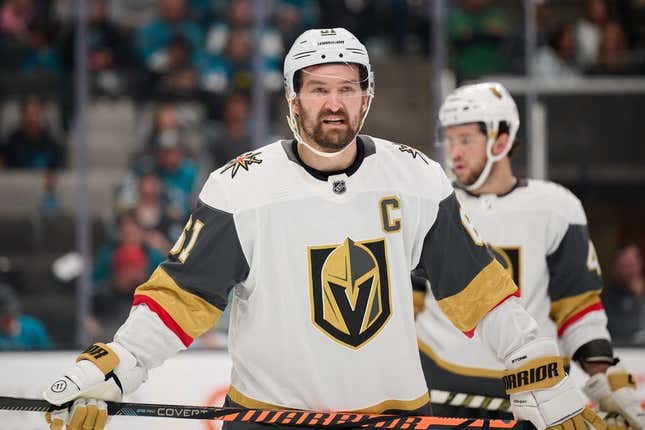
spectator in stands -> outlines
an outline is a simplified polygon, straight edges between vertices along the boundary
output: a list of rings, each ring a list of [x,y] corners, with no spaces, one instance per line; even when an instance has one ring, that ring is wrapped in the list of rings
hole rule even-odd
[[[170,41],[166,49],[167,63],[165,68],[162,73],[155,74],[156,86],[158,95],[164,97],[175,97],[196,96],[199,88],[199,75],[197,67],[190,43],[186,38],[180,35],[176,35]]]
[[[308,28],[316,26],[319,13],[319,8],[317,3],[313,0],[278,0],[275,10],[275,20],[282,39],[281,46],[291,46],[299,34]]]
[[[645,345],[645,276],[643,272],[643,258],[641,250],[635,243],[630,243],[618,250],[614,260],[612,281],[603,292],[603,300],[609,321],[608,328],[615,342]]]
[[[226,13],[226,20],[217,22],[210,27],[206,37],[206,50],[208,54],[216,56],[224,55],[229,37],[229,33],[234,30],[251,30],[253,23],[253,16],[252,5],[249,0],[231,0]],[[267,58],[277,60],[281,59],[284,52],[284,46],[282,38],[279,32],[275,28],[268,26],[263,32],[260,43],[263,55]]]
[[[537,77],[544,79],[568,79],[580,76],[580,72],[575,62],[576,42],[574,31],[572,25],[568,24],[560,24],[553,31],[549,39],[549,44],[539,49],[534,61],[534,68]]]
[[[46,329],[38,319],[21,313],[20,307],[20,303],[12,288],[8,284],[0,283],[0,351],[15,350],[26,350],[47,349],[51,348],[52,344]]]
[[[227,97],[224,104],[223,120],[212,125],[208,130],[209,139],[207,149],[210,156],[213,168],[218,168],[230,160],[239,155],[252,149],[252,144],[249,121],[249,101],[247,95],[241,92],[232,92]]]
[[[204,88],[208,91],[221,94],[231,89],[248,90],[251,86],[251,71],[253,56],[251,36],[251,27],[253,20],[250,0],[232,0],[227,11],[228,20],[224,22],[218,22],[211,27],[206,38],[206,50],[208,57],[202,67],[202,77],[204,84]],[[265,71],[263,72],[264,84],[269,91],[279,91],[282,87],[282,77],[280,73],[280,61],[284,50],[281,34],[274,28],[269,26],[263,32],[260,38],[259,47],[263,57]]]
[[[187,17],[186,0],[159,0],[158,5],[158,17],[137,31],[135,37],[135,42],[138,54],[141,60],[149,70],[159,73],[165,73],[170,66],[168,49],[172,40],[177,36],[182,36],[190,45],[191,51],[196,57],[203,53],[203,34],[198,25]]]
[[[454,69],[459,80],[476,78],[485,75],[499,73],[506,71],[506,65],[504,49],[506,40],[509,35],[508,19],[503,11],[489,0],[462,0],[449,18],[448,31],[452,49]]]
[[[628,49],[626,36],[623,30],[618,23],[614,21],[609,21],[602,29],[596,63],[588,70],[592,74],[617,75],[629,74],[637,71],[638,66],[635,62],[630,51]]]
[[[33,14],[33,5],[31,1],[19,0],[10,0],[5,2],[0,8],[0,32],[5,35],[17,36],[25,32],[28,26],[28,22]]]
[[[179,134],[171,132],[165,132],[160,136],[156,146],[155,163],[155,171],[163,185],[165,199],[170,204],[173,211],[177,211],[182,214],[182,218],[185,220],[193,208],[193,201],[198,173],[197,167],[193,160],[187,157]]]
[[[48,2],[34,2],[34,0],[6,0],[0,7],[0,34],[20,40],[26,37],[30,25],[35,22],[41,22],[48,18]]]
[[[130,31],[135,30],[144,26],[156,17],[155,7],[159,0],[109,0],[109,13],[116,23]]]
[[[90,326],[90,330],[96,338],[112,337],[130,311],[135,288],[147,278],[149,263],[147,254],[140,246],[130,243],[124,243],[115,248],[110,261],[110,280],[95,290],[93,297],[93,315],[95,320]]]
[[[227,84],[225,88],[229,90],[233,90],[250,91],[252,84],[252,67],[253,55],[250,31],[246,29],[238,28],[229,31],[223,55],[219,57],[212,58],[215,62],[219,63],[219,67],[213,67],[212,70],[222,74],[222,77]],[[270,91],[276,92],[282,88],[282,79],[277,58],[272,58],[264,55],[263,61],[264,69],[262,75],[265,88]]]
[[[88,67],[92,74],[93,89],[100,94],[114,95],[121,94],[124,90],[124,68],[130,64],[131,60],[130,43],[124,36],[124,32],[109,20],[106,0],[91,0],[90,5],[90,12],[88,26]],[[74,25],[64,38],[61,51],[66,72],[70,77],[74,70],[75,56],[76,25]]]
[[[526,67],[525,48],[526,29],[524,25],[516,25],[509,41],[508,50],[508,58],[510,66],[510,71],[515,74],[525,74],[529,72]],[[535,3],[535,19],[536,41],[536,47],[541,48],[547,45],[549,38],[553,31],[554,19],[551,4],[548,0],[537,0]]]
[[[110,278],[110,272],[115,252],[121,245],[130,245],[138,247],[146,254],[148,263],[146,272],[146,276],[150,275],[157,265],[161,263],[165,257],[165,253],[161,253],[150,244],[146,242],[146,237],[145,232],[139,224],[135,215],[132,211],[127,211],[119,214],[117,220],[117,230],[116,237],[103,244],[99,250],[95,259],[92,274],[92,279],[95,288],[101,288]]]
[[[22,72],[27,74],[44,73],[58,76],[62,71],[62,62],[56,46],[57,34],[56,24],[52,22],[35,22],[29,25],[28,34],[28,48],[26,52],[20,68]]]
[[[597,63],[602,32],[609,19],[607,7],[605,0],[586,0],[586,15],[577,22],[575,27],[576,39],[576,60],[579,66],[583,69],[589,68]]]
[[[145,237],[144,241],[161,253],[166,255],[171,246],[171,242],[174,242],[180,235],[184,225],[183,213],[172,212],[163,200],[163,186],[159,178],[154,173],[148,173],[139,177],[137,201],[133,211],[139,225],[143,228]]]
[[[48,129],[43,118],[43,103],[36,95],[29,95],[22,101],[21,110],[21,124],[10,134],[5,147],[0,149],[0,158],[7,168],[38,169],[42,168],[57,169],[64,166],[65,152],[63,147],[52,135]]]

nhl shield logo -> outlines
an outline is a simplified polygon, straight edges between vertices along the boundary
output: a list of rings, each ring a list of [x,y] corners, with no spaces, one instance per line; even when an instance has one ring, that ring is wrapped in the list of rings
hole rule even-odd
[[[338,181],[333,181],[332,188],[333,192],[336,194],[343,194],[346,190],[346,184],[344,180],[336,180]]]
[[[391,317],[391,297],[385,240],[379,239],[357,242],[348,238],[341,244],[312,247],[308,247],[312,322],[321,332],[335,341],[352,349],[358,349],[365,345],[381,331]]]

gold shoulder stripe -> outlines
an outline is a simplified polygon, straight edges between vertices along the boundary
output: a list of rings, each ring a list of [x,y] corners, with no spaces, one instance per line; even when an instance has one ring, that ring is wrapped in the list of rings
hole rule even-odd
[[[431,347],[420,340],[418,340],[419,349],[440,367],[449,372],[452,373],[465,376],[501,379],[503,375],[503,370],[497,370],[463,366],[447,362],[439,357],[431,348]]]
[[[565,322],[572,316],[594,304],[600,302],[600,290],[592,290],[584,293],[554,301],[551,303],[550,316],[556,324],[559,330]]]
[[[369,407],[357,410],[343,411],[344,412],[367,413],[381,413],[392,410],[413,411],[418,409],[429,403],[430,397],[427,392],[415,399],[409,400],[388,400]],[[229,398],[235,403],[249,409],[293,409],[288,407],[271,404],[253,399],[243,394],[231,385],[228,394]]]
[[[497,260],[493,259],[484,269],[479,272],[463,290],[456,294],[445,298],[438,301],[440,308],[459,330],[463,332],[471,332],[485,315],[507,297],[517,292],[517,287],[513,282],[510,276]]]
[[[145,296],[150,298],[162,307],[179,326],[184,332],[193,338],[197,337],[209,330],[221,317],[222,311],[206,301],[206,300],[179,287],[173,279],[159,266],[153,273],[148,281],[138,287],[135,291],[134,295]]]

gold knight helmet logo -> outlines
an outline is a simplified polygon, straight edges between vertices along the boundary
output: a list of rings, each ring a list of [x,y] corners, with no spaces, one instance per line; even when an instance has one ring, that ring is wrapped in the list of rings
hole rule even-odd
[[[391,316],[389,276],[384,239],[356,242],[347,237],[342,244],[308,248],[312,313],[312,322],[325,334],[340,343],[353,349],[358,349],[371,340],[385,325]]]

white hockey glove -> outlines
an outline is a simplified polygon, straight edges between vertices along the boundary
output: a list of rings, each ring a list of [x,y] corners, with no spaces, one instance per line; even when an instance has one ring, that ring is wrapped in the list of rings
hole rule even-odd
[[[50,403],[64,408],[45,414],[51,430],[61,430],[66,423],[68,430],[103,430],[108,418],[106,401],[119,401],[124,393],[130,393],[137,389],[147,377],[147,372],[142,366],[138,365],[135,357],[119,344],[114,342],[109,344],[97,343],[92,345],[77,358],[77,363],[58,378],[44,391],[43,396]],[[65,405],[74,400],[71,406]]]
[[[641,430],[645,429],[645,413],[642,409],[635,390],[636,386],[632,376],[621,365],[617,364],[607,369],[606,373],[597,373],[590,377],[584,386],[584,390],[588,397],[597,404],[600,410],[607,413],[605,420],[609,430],[623,430],[628,429]]]
[[[528,420],[539,430],[549,429],[560,430],[605,430],[604,421],[593,411],[586,407],[586,400],[580,390],[574,386],[565,371],[563,358],[558,355],[557,348],[554,342],[549,339],[538,339],[520,348],[505,359],[507,370],[504,374],[503,379],[507,392],[510,396],[511,408],[516,420]]]

